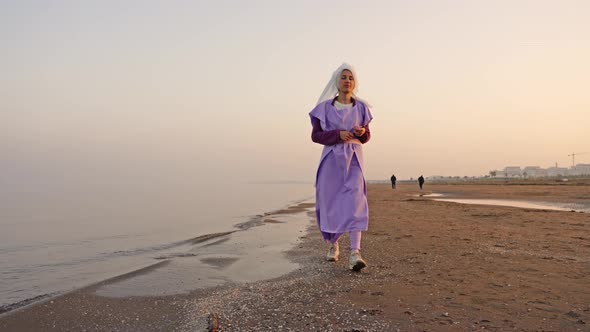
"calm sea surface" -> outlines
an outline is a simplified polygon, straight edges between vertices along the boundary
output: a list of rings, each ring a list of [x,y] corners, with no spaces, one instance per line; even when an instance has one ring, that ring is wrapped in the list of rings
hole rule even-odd
[[[69,290],[140,268],[157,262],[156,258],[187,240],[201,235],[231,230],[235,224],[249,220],[250,216],[278,209],[313,196],[314,190],[312,183],[228,183],[208,181],[208,185],[195,183],[188,185],[150,185],[145,183],[113,187],[97,185],[80,188],[61,188],[53,186],[39,190],[4,188],[0,190],[0,310],[12,304]]]

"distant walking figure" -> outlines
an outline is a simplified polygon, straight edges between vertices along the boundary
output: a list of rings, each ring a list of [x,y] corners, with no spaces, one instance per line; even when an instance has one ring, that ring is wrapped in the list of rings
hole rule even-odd
[[[395,189],[396,187],[396,176],[393,174],[391,177],[392,189]]]
[[[423,176],[422,175],[418,178],[418,182],[419,184],[420,190],[422,190],[424,182],[425,181]]]
[[[310,113],[312,125],[312,141],[324,145],[316,176],[316,219],[323,238],[331,246],[325,258],[329,261],[337,261],[339,257],[339,247],[338,240],[343,233],[349,233],[351,250],[349,268],[354,271],[358,271],[367,266],[360,253],[361,245],[361,232],[368,230],[368,207],[366,186],[364,176],[363,150],[361,146],[370,140],[369,123],[373,120],[368,104],[355,95],[358,82],[358,77],[350,65],[344,64],[336,70],[315,107]]]

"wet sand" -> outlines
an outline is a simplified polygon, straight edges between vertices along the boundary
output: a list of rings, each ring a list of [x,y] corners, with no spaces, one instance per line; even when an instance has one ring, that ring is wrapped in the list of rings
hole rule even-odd
[[[433,192],[467,198],[512,199],[535,201],[590,203],[590,185],[436,185],[427,183],[423,192],[417,191],[417,185],[401,184],[393,191],[389,185],[369,185],[370,222],[369,231],[363,234],[363,254],[370,266],[358,274],[347,270],[348,237],[342,239],[341,261],[334,263],[324,261],[326,248],[315,226],[313,207],[300,206],[261,216],[256,222],[265,226],[250,229],[242,234],[258,229],[264,230],[248,239],[256,244],[283,233],[279,229],[294,223],[288,216],[303,218],[309,232],[291,231],[294,247],[285,254],[296,267],[285,275],[268,280],[254,281],[231,279],[209,288],[199,288],[189,293],[164,296],[127,296],[99,295],[105,287],[120,284],[121,280],[97,285],[0,316],[0,331],[206,331],[211,321],[221,331],[470,331],[481,330],[506,331],[590,331],[590,214],[496,206],[470,205],[437,201],[416,195]],[[200,264],[210,266],[220,273],[240,274],[242,270],[260,270],[260,275],[273,275],[270,265],[282,263],[260,261],[259,256],[228,257],[206,257]],[[140,274],[165,279],[173,262]],[[136,275],[131,275],[126,282],[142,285]],[[238,269],[228,270],[240,262],[251,262]],[[140,287],[158,287],[153,282]],[[185,261],[198,258],[186,257]]]

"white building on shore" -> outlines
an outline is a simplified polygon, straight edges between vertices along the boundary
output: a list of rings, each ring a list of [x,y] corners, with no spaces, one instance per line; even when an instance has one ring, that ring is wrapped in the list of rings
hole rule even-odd
[[[506,166],[502,172],[504,177],[518,177],[522,176],[522,172],[520,166]]]
[[[567,176],[568,174],[568,169],[563,167],[551,167],[547,169],[547,176],[553,177],[560,176]]]
[[[578,164],[569,168],[555,166],[545,169],[538,166],[527,166],[522,169],[518,166],[508,166],[501,170],[494,170],[489,172],[492,177],[502,178],[539,177],[548,177],[571,176],[590,176],[590,164]]]
[[[523,176],[528,177],[538,177],[543,176],[542,173],[546,173],[547,172],[540,167],[538,166],[527,166],[523,168],[522,174]]]
[[[590,175],[590,164],[577,164],[576,166],[572,167],[570,171],[569,170],[569,175],[580,176],[586,175]]]

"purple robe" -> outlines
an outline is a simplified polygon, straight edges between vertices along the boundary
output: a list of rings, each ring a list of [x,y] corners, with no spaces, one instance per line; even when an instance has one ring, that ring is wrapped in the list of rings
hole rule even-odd
[[[353,101],[353,106],[347,109],[337,110],[334,105],[334,100],[328,100],[317,105],[310,113],[313,127],[312,137],[313,141],[324,145],[316,176],[316,218],[323,237],[326,241],[335,242],[344,232],[357,231],[365,231],[368,227],[368,205],[366,195],[366,186],[363,174],[364,167],[361,143],[366,143],[370,137],[368,126],[372,116],[367,106],[359,101]],[[366,132],[363,136],[355,138],[354,143],[341,141],[339,135],[340,130],[354,132],[354,126],[360,126],[366,128]]]

